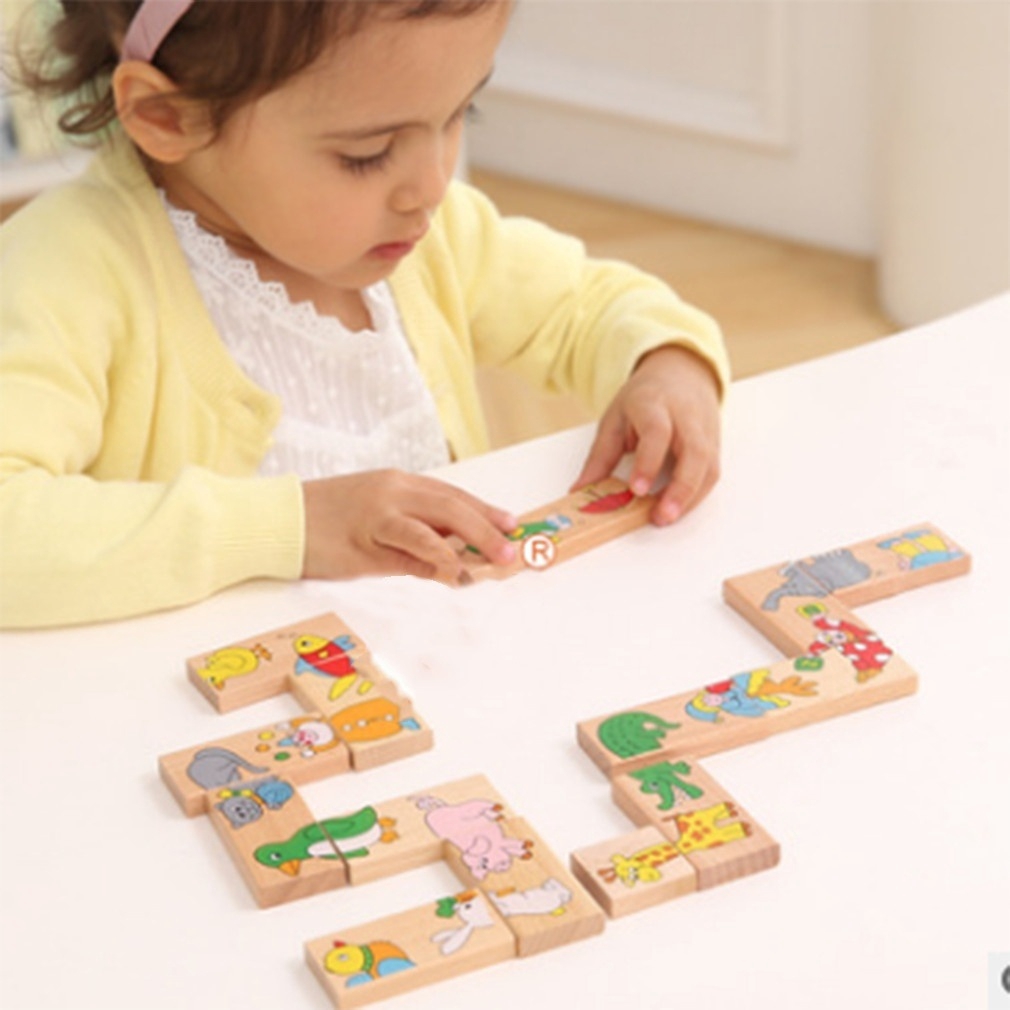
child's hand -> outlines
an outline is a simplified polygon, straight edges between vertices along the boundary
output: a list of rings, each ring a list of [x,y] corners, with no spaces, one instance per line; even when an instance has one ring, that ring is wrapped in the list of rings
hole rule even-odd
[[[504,564],[513,560],[516,548],[503,534],[516,528],[516,519],[449,484],[431,478],[392,470],[379,470],[303,483],[306,529],[303,578],[346,578],[375,574],[410,574],[456,585],[463,570],[458,555],[444,537],[454,533],[492,562]]]
[[[637,496],[648,493],[670,454],[674,461],[670,481],[657,500],[651,518],[658,526],[672,523],[704,498],[718,480],[720,431],[719,390],[715,376],[701,358],[684,348],[664,345],[643,357],[600,421],[595,441],[573,490],[608,476],[627,452],[635,452],[628,484]]]

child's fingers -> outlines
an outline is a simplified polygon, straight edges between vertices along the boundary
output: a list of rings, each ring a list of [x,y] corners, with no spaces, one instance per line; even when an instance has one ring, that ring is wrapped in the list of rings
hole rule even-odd
[[[511,532],[517,525],[517,521],[499,510],[493,509],[467,493],[451,488],[447,491],[441,487],[432,494],[418,497],[412,510],[414,516],[431,527],[435,533],[453,533],[494,563],[507,564],[514,560],[516,548],[503,534],[503,528]]]
[[[634,494],[641,496],[649,493],[663,466],[670,451],[673,437],[673,423],[668,413],[658,408],[652,408],[636,426],[638,442],[633,461],[629,480],[629,484]]]
[[[504,533],[512,532],[518,524],[516,517],[508,511],[489,504],[461,488],[430,478],[416,478],[424,482],[424,486],[431,500],[427,507],[430,514],[437,517],[439,509],[443,507],[451,509],[458,521],[466,521],[468,511],[482,516],[498,530]],[[442,506],[437,503],[444,500],[450,504]],[[461,530],[453,529],[453,531],[462,535]]]
[[[687,444],[676,460],[669,484],[662,493],[652,513],[652,519],[658,525],[666,525],[674,522],[687,512],[706,495],[718,478],[718,469],[711,455],[696,444]]]
[[[581,472],[571,486],[570,491],[574,491],[609,476],[623,457],[626,447],[624,430],[620,424],[609,421],[608,417],[604,417],[601,421]]]
[[[455,576],[460,567],[459,559],[453,548],[426,523],[410,516],[399,514],[389,519],[376,534],[374,541],[379,552],[375,560],[385,565],[392,564],[400,574],[420,574],[425,577]],[[401,557],[396,558],[390,551]]]

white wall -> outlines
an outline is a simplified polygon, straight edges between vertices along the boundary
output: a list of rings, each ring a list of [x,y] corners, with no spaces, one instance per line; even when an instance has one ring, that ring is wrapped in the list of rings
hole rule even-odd
[[[885,304],[900,323],[920,322],[1010,286],[1010,2],[1006,0],[520,0],[491,85],[480,101],[485,120],[470,136],[471,163],[503,172],[856,254],[880,257]],[[945,248],[945,255],[922,256],[924,243]]]
[[[870,141],[866,128],[869,107],[870,12],[863,2],[751,0],[520,0],[489,91],[480,101],[486,123],[472,133],[470,153],[474,164],[693,216],[859,252],[870,252],[876,240],[870,197],[872,174]]]
[[[883,304],[893,317],[907,323],[921,323],[1010,286],[1010,2],[982,3],[894,2],[878,5],[877,22],[879,115],[878,188],[880,288]]]

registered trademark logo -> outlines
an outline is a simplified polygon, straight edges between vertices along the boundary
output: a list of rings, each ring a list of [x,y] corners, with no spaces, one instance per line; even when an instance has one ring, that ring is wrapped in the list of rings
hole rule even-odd
[[[544,534],[535,534],[524,540],[522,548],[522,556],[526,565],[534,569],[543,570],[552,564],[556,556],[556,545],[550,537]]]

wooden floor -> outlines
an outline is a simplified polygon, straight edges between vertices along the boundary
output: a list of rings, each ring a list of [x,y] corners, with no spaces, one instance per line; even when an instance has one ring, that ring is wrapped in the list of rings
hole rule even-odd
[[[723,328],[736,379],[838,351],[893,333],[897,327],[883,315],[875,296],[874,267],[870,260],[698,222],[472,169],[469,178],[492,198],[503,213],[528,215],[583,239],[592,255],[627,260],[663,278],[685,298],[713,315]],[[587,419],[587,415],[569,400],[532,398],[507,377],[482,377],[482,389],[488,401],[492,434],[496,444],[503,444]]]

